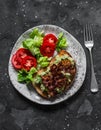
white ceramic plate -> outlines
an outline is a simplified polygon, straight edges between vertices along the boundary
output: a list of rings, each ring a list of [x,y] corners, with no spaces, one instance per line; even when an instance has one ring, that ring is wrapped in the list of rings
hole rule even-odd
[[[63,29],[57,26],[53,25],[41,25],[36,27],[40,29],[41,30],[42,30],[46,33],[53,33],[57,35],[61,32],[63,32],[65,37],[67,38],[67,41],[69,45],[67,49],[67,51],[71,54],[73,58],[76,62],[76,66],[77,70],[76,76],[73,84],[70,89],[63,94],[53,100],[49,100],[45,99],[38,95],[36,91],[35,91],[33,87],[30,87],[30,89],[24,84],[19,83],[17,80],[17,72],[13,67],[11,63],[11,58],[12,56],[21,45],[23,40],[29,37],[29,34],[35,27],[32,28],[22,34],[19,38],[15,44],[13,48],[10,56],[9,65],[8,67],[10,79],[13,85],[17,91],[30,100],[39,104],[48,105],[56,104],[61,102],[67,99],[72,96],[79,90],[82,85],[85,78],[86,70],[86,58],[85,53],[82,47],[78,41],[69,33]]]

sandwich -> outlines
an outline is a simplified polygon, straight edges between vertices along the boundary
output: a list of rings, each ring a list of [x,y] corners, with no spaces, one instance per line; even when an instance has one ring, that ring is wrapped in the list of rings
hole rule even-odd
[[[40,77],[40,82],[36,82],[33,80],[32,84],[35,89],[36,90],[38,94],[47,99],[53,98],[60,94],[64,93],[66,91],[71,87],[72,87],[73,82],[76,74],[76,65],[75,61],[70,54],[70,53],[64,50],[61,50],[57,55],[52,58],[48,66],[49,67],[47,67],[43,69],[41,69],[37,72],[36,77]]]

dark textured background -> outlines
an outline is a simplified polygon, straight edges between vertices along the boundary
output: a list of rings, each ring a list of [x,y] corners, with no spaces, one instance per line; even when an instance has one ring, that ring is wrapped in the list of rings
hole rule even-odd
[[[0,130],[101,130],[101,72],[101,0],[59,0],[4,0],[0,0]],[[60,104],[53,106],[41,106],[31,102],[22,96],[15,90],[10,81],[8,74],[8,63],[10,54],[14,44],[18,38],[23,32],[32,27],[41,24],[54,24],[59,26],[65,29],[77,38],[77,39],[82,45],[86,53],[87,57],[87,74],[84,83],[79,92],[72,97],[68,100]],[[84,48],[83,41],[83,27],[87,22],[91,22],[93,25],[95,44],[93,51],[94,64],[95,72],[97,79],[99,87],[99,92],[93,95],[90,91],[90,66],[89,55],[88,51]]]

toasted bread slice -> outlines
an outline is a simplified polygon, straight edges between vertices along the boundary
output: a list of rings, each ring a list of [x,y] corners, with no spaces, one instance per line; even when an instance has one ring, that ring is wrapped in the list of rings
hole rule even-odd
[[[57,66],[59,66],[60,62],[61,62],[62,66],[63,66],[63,70],[64,70],[64,68],[67,68],[67,72],[66,70],[67,74],[68,72],[69,71],[71,75],[71,80],[70,78],[71,82],[69,84],[69,81],[67,85],[67,81],[64,88],[64,90],[62,90],[62,93],[68,89],[69,89],[72,84],[73,83],[76,72],[76,64],[74,60],[72,61],[74,62],[73,65],[72,65],[70,60],[68,61],[70,61],[69,64],[70,62],[69,66],[70,66],[68,70],[68,66],[67,61],[66,59],[61,59],[61,61],[60,61],[59,62],[58,64],[57,62]],[[42,91],[41,86],[40,88],[41,84],[35,84],[33,81],[32,85],[33,83],[33,86],[38,93],[38,94],[47,99],[51,99],[49,98],[54,97],[60,93],[56,93],[56,91],[54,95],[54,92],[52,90],[47,92],[48,91]],[[52,66],[56,63],[56,60],[57,56],[60,57],[60,58],[65,55],[65,56],[69,57],[69,59],[72,59],[72,56],[69,54],[70,53],[64,50],[62,50],[57,54],[59,55],[56,55],[56,56],[51,59],[53,60],[51,60],[49,65],[48,68]],[[46,67],[45,69],[41,69],[36,73],[39,75],[40,75],[48,69]],[[55,73],[55,76],[53,75],[51,76],[54,76],[52,79],[54,80],[56,76],[60,75],[60,74],[58,74],[58,70],[56,75]],[[58,81],[62,81],[63,80],[64,83],[64,80],[66,81],[64,77],[61,79],[61,76],[60,76],[60,80],[59,78]],[[71,67],[72,66],[72,69],[70,69]],[[62,72],[62,69],[61,72],[60,73]],[[57,82],[57,80],[55,81]],[[52,87],[54,87],[53,85]]]

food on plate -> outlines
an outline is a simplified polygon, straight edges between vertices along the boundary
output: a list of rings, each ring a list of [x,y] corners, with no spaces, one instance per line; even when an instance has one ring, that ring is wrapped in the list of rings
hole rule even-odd
[[[11,61],[14,68],[17,69],[17,70],[22,68],[21,63],[19,62],[16,54],[13,54]]]
[[[53,43],[44,42],[40,48],[40,51],[43,56],[52,57],[54,53],[56,47],[57,46]]]
[[[56,46],[57,41],[58,41],[57,37],[53,34],[46,34],[44,37],[43,41],[46,42],[50,43],[54,43]]]
[[[76,72],[76,64],[71,55],[66,50],[68,45],[67,40],[62,32],[58,33],[60,34],[56,36],[55,34],[51,33],[44,34],[46,33],[42,30],[37,29],[39,28],[35,28],[30,34],[29,32],[29,37],[23,41],[21,47],[20,46],[16,52],[15,52],[11,58],[12,65],[16,70],[18,73],[17,78],[19,83],[25,83],[27,84],[32,83],[32,84],[37,92],[43,97],[48,99],[60,94],[69,89],[71,85],[73,82]]]
[[[37,61],[35,57],[29,56],[25,56],[27,57],[23,58],[22,63],[22,68],[28,71],[33,67],[36,67],[37,65]]]
[[[60,94],[64,92],[65,91],[70,88],[70,87],[73,82],[76,72],[76,66],[75,62],[70,54],[64,50],[61,50],[56,56],[52,58],[48,67],[44,69],[40,69],[37,73],[35,79],[34,81],[33,79],[33,86],[39,94],[43,97],[48,99],[52,97],[54,97],[58,94]]]
[[[28,50],[24,48],[20,48],[20,50],[19,48],[15,54],[13,54],[11,61],[14,68],[18,70],[20,69],[24,69],[28,71],[33,67],[36,67],[37,65],[37,61],[35,57],[33,56],[32,55],[29,50]]]
[[[32,55],[29,50],[28,50],[24,48],[19,48],[21,49],[18,49],[16,53],[18,61],[21,62],[22,62],[23,59],[27,56],[32,56]]]

